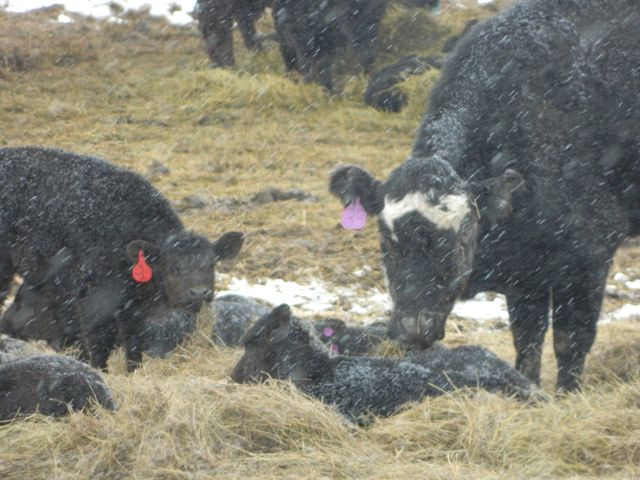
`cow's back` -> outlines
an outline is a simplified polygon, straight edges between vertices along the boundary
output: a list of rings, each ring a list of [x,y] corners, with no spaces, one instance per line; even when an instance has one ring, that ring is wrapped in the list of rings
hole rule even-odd
[[[427,156],[437,151],[453,152],[447,159],[464,178],[487,178],[493,176],[507,165],[520,171],[530,181],[545,176],[554,175],[559,178],[583,172],[604,176],[607,171],[598,167],[603,151],[617,144],[633,143],[637,155],[637,146],[630,134],[640,126],[640,74],[637,69],[640,64],[640,30],[636,27],[640,21],[640,3],[631,1],[576,0],[572,1],[538,0],[521,2],[502,14],[477,25],[460,42],[454,54],[445,65],[441,79],[430,97],[428,112],[414,146],[414,156]]]
[[[38,246],[42,255],[53,255],[64,246],[79,252],[94,247],[110,251],[123,248],[127,242],[139,238],[151,240],[182,229],[181,222],[161,194],[139,175],[117,167],[97,158],[79,155],[59,150],[38,148],[0,148],[0,176],[4,179],[0,189],[0,198],[8,202],[2,208],[1,218],[5,225],[9,221],[12,234]]]

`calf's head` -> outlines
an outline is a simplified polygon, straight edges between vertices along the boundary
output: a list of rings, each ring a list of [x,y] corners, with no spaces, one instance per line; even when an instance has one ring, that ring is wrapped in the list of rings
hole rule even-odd
[[[245,353],[232,372],[232,380],[241,383],[248,383],[261,382],[270,378],[279,379],[290,379],[295,382],[300,382],[307,378],[307,373],[305,366],[313,356],[310,344],[309,332],[296,322],[291,320],[291,311],[288,305],[284,304],[277,307],[259,319],[247,332],[244,342]]]
[[[383,265],[390,295],[395,305],[389,327],[390,336],[410,347],[427,348],[435,341],[443,338],[445,322],[452,309],[456,299],[464,289],[471,273],[477,238],[485,222],[494,222],[509,214],[511,207],[511,189],[521,181],[520,174],[509,169],[499,177],[476,184],[465,182],[448,163],[436,157],[428,158],[411,158],[394,170],[386,181],[381,182],[357,166],[340,166],[330,176],[330,191],[346,205],[350,205],[357,196],[368,214],[377,216]],[[477,205],[482,200],[484,207]]]
[[[141,261],[140,255],[144,255],[144,260],[148,265],[156,282],[160,283],[169,300],[170,307],[185,309],[196,313],[200,309],[202,302],[213,300],[214,270],[215,265],[218,261],[234,258],[239,252],[242,247],[244,236],[238,232],[230,232],[223,235],[213,243],[202,237],[186,231],[180,233],[168,236],[162,243],[156,244],[142,240],[134,240],[127,245],[127,252],[131,261],[137,266]]]

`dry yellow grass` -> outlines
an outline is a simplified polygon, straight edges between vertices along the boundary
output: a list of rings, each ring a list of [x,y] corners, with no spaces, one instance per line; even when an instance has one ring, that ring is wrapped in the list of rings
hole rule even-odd
[[[239,48],[237,70],[210,70],[195,29],[173,27],[141,15],[131,15],[126,26],[85,20],[67,27],[49,23],[52,12],[18,16],[0,15],[0,143],[12,146],[31,144],[55,146],[104,157],[146,175],[155,160],[170,168],[169,175],[151,175],[152,182],[179,207],[187,195],[200,195],[208,207],[182,211],[185,224],[211,237],[231,228],[248,232],[248,242],[238,262],[221,270],[252,279],[276,277],[303,282],[315,277],[336,284],[383,288],[381,275],[375,270],[362,279],[351,272],[377,264],[377,236],[373,224],[358,234],[337,229],[340,206],[326,191],[327,175],[337,163],[357,163],[382,177],[407,155],[429,90],[439,76],[433,70],[406,82],[412,103],[399,115],[386,115],[363,106],[360,96],[366,79],[348,74],[341,78],[344,94],[329,97],[316,86],[302,84],[295,75],[285,76],[275,47],[256,55]],[[230,384],[228,376],[241,351],[214,347],[206,338],[212,319],[205,313],[193,339],[165,360],[148,360],[134,375],[126,375],[121,354],[114,355],[106,378],[121,408],[116,412],[77,413],[59,421],[38,417],[0,427],[0,479],[382,478],[638,478],[640,473],[640,323],[630,321],[604,326],[587,364],[585,393],[527,406],[495,395],[461,392],[410,406],[402,413],[363,429],[345,423],[332,409],[305,397],[284,383],[250,386]],[[396,49],[380,57],[380,65],[401,54],[437,52],[445,36],[459,31],[470,17],[493,14],[493,9],[445,2],[439,18],[393,8],[384,27],[386,41]],[[514,354],[508,330],[482,331],[455,319],[448,324],[448,343],[481,343],[510,361]],[[318,203],[281,202],[258,205],[245,202],[256,192],[268,186],[303,189],[320,198]],[[625,248],[616,259],[615,269],[638,273],[638,247]],[[552,393],[555,367],[550,341],[543,360],[543,388]],[[607,299],[607,309],[619,306],[622,300]],[[415,42],[422,34],[429,42]]]

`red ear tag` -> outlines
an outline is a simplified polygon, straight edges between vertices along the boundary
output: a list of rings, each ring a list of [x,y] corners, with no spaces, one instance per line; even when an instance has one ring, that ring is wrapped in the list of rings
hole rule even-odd
[[[153,275],[152,270],[145,260],[143,251],[139,249],[138,254],[138,259],[132,270],[132,278],[138,283],[145,283],[150,281]]]

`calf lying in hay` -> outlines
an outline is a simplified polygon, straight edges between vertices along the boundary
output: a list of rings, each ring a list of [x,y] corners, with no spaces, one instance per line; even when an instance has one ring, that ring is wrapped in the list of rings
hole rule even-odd
[[[339,355],[334,357],[312,345],[309,331],[292,318],[289,305],[281,305],[263,317],[248,330],[244,343],[245,352],[232,373],[233,380],[242,383],[260,382],[269,378],[289,380],[305,393],[335,406],[347,419],[363,424],[369,415],[386,416],[394,414],[404,404],[421,400],[424,396],[434,396],[463,387],[482,387],[485,382],[493,389],[514,394],[523,399],[530,399],[535,394],[535,387],[524,377],[511,369],[510,375],[506,376],[501,370],[492,378],[489,369],[484,370],[485,374],[478,376],[473,363],[456,370],[455,385],[448,376],[445,365],[438,361],[425,361],[419,365],[408,359],[399,360],[379,357],[352,357]]]
[[[33,355],[30,351],[30,345],[26,342],[0,333],[0,365],[2,365],[18,359],[27,357]]]
[[[46,341],[54,350],[59,351],[79,343],[81,339],[79,322],[86,323],[88,319],[83,317],[79,319],[68,310],[58,299],[53,289],[39,289],[23,284],[6,313],[0,319],[0,331],[8,332],[14,337],[13,342],[21,342],[17,339],[37,339]],[[143,351],[152,357],[165,357],[195,330],[197,314],[191,311],[172,308],[164,302],[159,302],[152,305],[144,322],[140,336]],[[117,327],[115,323],[106,327],[110,328],[109,335],[117,337]],[[12,338],[0,334],[0,357],[2,353],[2,338]],[[81,349],[79,354],[86,358],[86,352]]]
[[[42,355],[7,362],[0,365],[0,421],[7,421],[15,418],[27,416],[37,412],[48,416],[63,416],[74,410],[82,410],[93,401],[110,410],[115,410],[116,406],[111,393],[99,373],[81,362],[68,357],[53,355]]]
[[[312,328],[314,336],[332,353],[350,355],[363,355],[372,354],[379,343],[387,337],[387,324],[383,322],[378,322],[365,326],[348,325],[340,319],[330,318],[313,322],[306,322],[294,317],[296,321],[308,328]],[[232,347],[242,346],[246,335],[251,326],[263,316],[268,314],[273,307],[251,298],[233,294],[217,297],[213,303],[216,318],[212,332],[212,339],[217,343]]]

